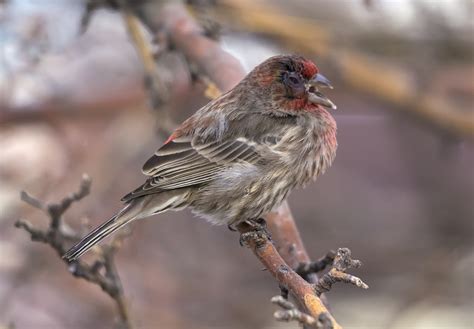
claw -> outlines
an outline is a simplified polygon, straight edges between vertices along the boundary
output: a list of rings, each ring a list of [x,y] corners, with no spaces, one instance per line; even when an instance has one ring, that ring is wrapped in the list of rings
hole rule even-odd
[[[272,241],[271,235],[266,226],[265,220],[261,218],[254,220],[248,220],[244,222],[252,228],[250,232],[242,233],[239,239],[239,244],[242,246],[246,245],[248,247],[249,241],[253,240],[256,242],[257,246],[262,245],[267,241],[273,242]]]

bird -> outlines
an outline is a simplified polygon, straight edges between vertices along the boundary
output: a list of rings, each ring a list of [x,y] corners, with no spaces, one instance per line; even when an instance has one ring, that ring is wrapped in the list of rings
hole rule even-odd
[[[123,197],[124,207],[111,218],[93,230],[65,253],[63,257],[69,261],[74,261],[102,240],[133,221],[171,210],[179,210],[189,207],[192,212],[213,224],[225,224],[232,228],[242,222],[256,223],[274,208],[283,202],[294,188],[306,185],[325,172],[335,158],[337,147],[337,125],[329,110],[336,110],[336,105],[319,90],[325,88],[332,88],[330,81],[322,75],[314,62],[299,55],[274,55],[258,65],[232,89],[201,108],[181,124],[143,166],[142,171],[147,177],[145,183]]]

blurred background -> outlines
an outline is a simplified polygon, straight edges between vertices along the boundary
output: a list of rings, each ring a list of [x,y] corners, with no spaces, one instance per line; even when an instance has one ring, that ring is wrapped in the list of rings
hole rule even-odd
[[[371,288],[365,291],[339,284],[328,295],[333,315],[346,328],[474,328],[474,260],[473,237],[474,201],[474,127],[473,2],[469,0],[294,0],[194,1],[186,7],[210,37],[217,37],[222,47],[236,57],[248,71],[273,54],[300,53],[314,60],[336,88],[326,93],[337,105],[339,150],[334,166],[315,183],[290,195],[290,203],[307,250],[314,260],[329,250],[347,246],[364,265],[353,273],[363,278]],[[205,79],[196,79],[196,72],[177,49],[164,49],[159,31],[153,34],[144,27],[140,30],[158,56],[158,74],[168,88],[165,97],[151,105],[149,93],[143,85],[144,68],[119,11],[107,7],[96,10],[85,25],[85,2],[73,0],[0,0],[0,328],[113,328],[116,320],[114,304],[98,287],[72,277],[51,248],[31,241],[27,233],[12,226],[16,219],[26,218],[41,228],[49,223],[44,214],[19,201],[19,191],[26,190],[44,200],[53,201],[76,189],[82,173],[87,172],[93,181],[92,194],[66,212],[66,222],[77,229],[86,220],[92,227],[112,215],[120,206],[120,198],[144,181],[139,168],[163,141],[163,120],[179,122],[208,102]],[[164,214],[138,224],[118,254],[117,264],[136,328],[298,328],[296,324],[277,323],[271,316],[275,308],[268,300],[279,292],[277,285],[248,249],[239,247],[237,234],[193,218],[189,211]],[[159,10],[171,1],[135,1],[135,5],[148,2],[148,10]]]

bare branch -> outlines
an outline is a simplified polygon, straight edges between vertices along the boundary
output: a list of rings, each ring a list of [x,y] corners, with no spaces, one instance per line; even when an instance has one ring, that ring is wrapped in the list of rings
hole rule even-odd
[[[332,269],[321,278],[314,286],[317,293],[319,295],[330,290],[333,284],[337,282],[343,282],[352,284],[360,288],[367,289],[370,287],[365,283],[359,278],[350,274],[346,273],[346,270],[350,268],[359,268],[362,264],[359,260],[355,260],[351,258],[351,251],[347,248],[339,248],[335,257]]]
[[[20,194],[20,196],[21,200],[27,203],[33,207],[38,209],[43,210],[45,207],[43,203],[36,198],[32,196],[25,191],[21,191]]]
[[[149,43],[145,39],[141,29],[141,23],[134,14],[126,0],[118,0],[122,14],[128,33],[130,36],[145,69],[145,86],[149,93],[152,108],[155,110],[159,109],[169,98],[169,92],[167,86],[159,76],[154,56]]]
[[[260,230],[256,230],[245,222],[240,224],[236,227],[242,235],[241,237],[245,243],[254,253],[260,261],[278,282],[281,287],[285,287],[294,297],[298,303],[303,308],[302,312],[306,312],[315,319],[325,318],[329,319],[331,328],[341,328],[320,299],[318,294],[311,284],[306,281],[293,270],[283,259],[277,251],[275,247],[266,234]]]
[[[51,203],[46,206],[47,211],[51,218],[52,222],[52,228],[56,229],[59,228],[60,222],[60,218],[69,207],[75,202],[79,201],[90,193],[91,179],[87,174],[83,174],[78,191],[70,194],[64,198],[58,203]]]
[[[96,247],[98,258],[90,265],[81,260],[77,260],[73,262],[69,263],[64,259],[63,260],[68,266],[68,270],[73,276],[84,279],[99,286],[115,301],[120,319],[120,323],[123,328],[131,329],[132,326],[119,275],[115,265],[114,257],[123,240],[129,233],[125,231],[114,238],[110,244],[106,244]],[[22,200],[33,206],[42,210],[50,217],[50,223],[48,228],[44,231],[34,227],[31,223],[25,220],[19,220],[15,223],[15,227],[23,229],[29,233],[32,241],[37,241],[50,245],[57,253],[59,257],[62,257],[71,241],[75,237],[79,240],[78,234],[65,229],[62,220],[62,216],[72,203],[80,200],[90,193],[91,180],[87,175],[83,175],[78,191],[70,194],[57,203],[46,204],[23,191],[21,195]],[[104,274],[99,271],[104,268]]]
[[[322,271],[327,267],[333,264],[336,254],[337,253],[332,250],[331,250],[323,257],[316,261],[300,263],[296,269],[295,271],[301,276],[304,278],[307,278],[309,274],[316,273],[318,273]]]
[[[182,5],[175,3],[171,3],[160,6],[160,4],[154,2],[150,2],[140,10],[138,14],[144,24],[154,33],[159,33],[163,32],[168,36],[168,40],[171,46],[179,51],[185,56],[187,60],[198,68],[198,71],[211,79],[221,91],[225,91],[229,90],[234,86],[245,76],[245,72],[238,60],[228,53],[223,50],[218,43],[204,36],[202,29],[192,18]]]
[[[297,269],[301,264],[310,263],[311,260],[306,250],[297,227],[288,203],[285,200],[280,207],[266,216],[268,227],[272,233],[272,237],[275,242],[278,251],[287,264],[293,269]],[[310,283],[317,283],[319,278],[316,273],[309,273],[302,277]],[[320,296],[322,303],[327,304],[326,296],[322,295]],[[299,305],[300,307],[304,307],[303,305]]]
[[[331,322],[317,320],[312,316],[298,310],[296,306],[292,303],[285,299],[281,296],[274,296],[271,300],[272,303],[281,307],[284,310],[279,310],[274,313],[274,318],[278,321],[282,321],[287,322],[292,321],[296,321],[308,327],[321,329],[324,328],[331,328]],[[324,315],[322,318],[325,319]]]
[[[300,311],[290,302],[286,300],[280,296],[276,296],[271,299],[271,302],[283,308],[284,310],[275,311],[274,316],[277,321],[283,321],[287,322],[292,321],[297,321],[302,324],[308,325],[312,327],[316,327],[317,320],[313,317]]]
[[[26,220],[21,219],[15,222],[15,227],[17,228],[21,228],[30,233],[31,239],[33,241],[37,241],[45,243],[48,241],[46,233],[40,230],[35,228],[30,222]]]

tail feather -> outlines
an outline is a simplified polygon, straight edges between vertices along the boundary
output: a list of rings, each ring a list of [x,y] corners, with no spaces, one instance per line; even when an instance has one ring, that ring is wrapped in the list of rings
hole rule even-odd
[[[85,253],[95,245],[108,236],[112,234],[135,219],[137,216],[129,216],[127,210],[128,206],[116,215],[111,218],[88,234],[80,241],[66,252],[62,257],[70,261],[72,261],[78,258]]]
[[[102,240],[136,219],[144,218],[171,209],[182,209],[189,195],[189,189],[179,189],[177,190],[168,191],[165,193],[159,193],[137,198],[132,200],[117,214],[85,236],[84,238],[65,253],[62,258],[72,261],[78,258]]]

